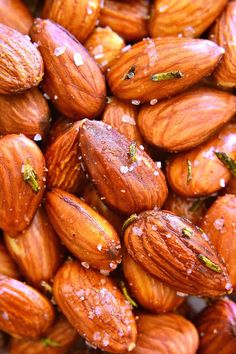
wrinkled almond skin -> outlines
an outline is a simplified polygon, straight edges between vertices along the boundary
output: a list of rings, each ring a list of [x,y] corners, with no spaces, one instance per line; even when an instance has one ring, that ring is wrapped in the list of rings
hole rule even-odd
[[[0,178],[1,182],[0,195],[0,227],[6,232],[13,236],[27,228],[31,221],[38,207],[42,200],[42,196],[44,191],[45,169],[45,162],[43,154],[35,143],[31,140],[22,135],[11,134],[5,136],[0,139]],[[40,189],[36,193],[32,188],[24,179],[24,174],[22,173],[22,169],[28,162],[37,175],[37,184]]]
[[[156,313],[162,313],[171,311],[178,307],[183,301],[184,297],[177,296],[176,291],[171,288],[144,270],[139,264],[135,262],[129,255],[126,250],[123,254],[123,260],[122,264],[125,277],[127,280],[132,296],[138,301],[141,306],[150,311]]]
[[[72,327],[64,316],[61,315],[56,319],[55,324],[53,324],[41,339],[36,340],[24,339],[20,339],[12,338],[10,342],[9,349],[9,354],[66,354],[71,347],[78,336],[77,331]],[[53,347],[49,345],[47,347],[44,343],[44,340],[48,338],[53,341],[59,346]]]
[[[229,124],[222,129],[221,132],[205,143],[187,152],[178,155],[169,161],[167,165],[167,179],[172,189],[179,194],[186,197],[197,197],[209,195],[221,189],[231,178],[231,174],[229,170],[216,156],[214,152],[223,152],[235,160],[236,156],[236,124]],[[188,160],[191,165],[191,174],[189,174],[188,167]]]
[[[56,108],[63,114],[72,120],[76,120],[84,118],[94,118],[102,111],[105,101],[106,90],[105,85],[104,78],[97,64],[84,47],[68,32],[62,27],[48,20],[36,19],[31,30],[31,36],[34,41],[38,43],[38,48],[42,55],[45,66],[45,74],[43,84],[43,90],[48,94]],[[58,55],[57,50],[65,51]]]
[[[20,281],[3,276],[0,276],[0,292],[2,296],[0,296],[0,311],[2,315],[0,318],[0,329],[9,334],[15,337],[22,337],[35,339],[44,334],[52,324],[54,319],[54,310],[52,305],[49,300],[34,289]]]
[[[47,18],[59,24],[65,28],[71,33],[82,43],[87,39],[94,29],[99,16],[100,10],[100,0],[83,0],[78,2],[77,0],[61,0],[57,1],[51,0],[46,0],[44,6],[42,13],[42,18]]]
[[[180,292],[202,296],[217,296],[222,295],[228,292],[232,292],[232,288],[229,279],[223,260],[219,257],[204,233],[188,220],[177,216],[167,211],[158,211],[154,210],[141,213],[133,223],[126,229],[124,241],[128,252],[136,262],[140,265],[147,271],[174,289]],[[220,267],[220,273],[209,268],[199,259],[199,255],[202,255]],[[187,235],[183,232],[187,230]]]
[[[217,301],[203,311],[199,316],[196,323],[199,332],[200,338],[199,354],[216,354],[220,348],[220,353],[225,354],[235,354],[236,342],[235,328],[236,324],[236,304],[232,301],[226,298]]]
[[[176,94],[186,89],[211,73],[219,61],[223,53],[223,49],[210,41],[199,39],[175,38],[158,38],[154,39],[146,38],[131,47],[131,49],[121,54],[119,58],[112,64],[110,70],[107,75],[109,85],[113,94],[119,98],[127,100],[138,100],[143,102],[147,102],[155,99],[159,100]],[[169,72],[178,71],[184,76],[177,78],[156,82],[151,79],[152,75]],[[130,79],[124,79],[127,74],[135,66],[135,75]]]
[[[66,263],[59,271],[54,280],[53,294],[59,307],[72,325],[76,328],[80,335],[93,345],[101,349],[114,353],[126,352],[136,341],[137,332],[135,320],[131,310],[131,307],[113,281],[109,278],[92,269],[85,269],[77,261]]]
[[[97,27],[90,36],[87,40],[84,45],[85,47],[94,58],[99,66],[104,73],[106,70],[112,63],[120,53],[120,52],[125,45],[123,38],[121,37],[109,27]]]
[[[138,327],[138,334],[139,332],[136,348],[131,352],[135,354],[164,354],[168,353],[173,354],[177,353],[180,354],[195,354],[197,350],[199,342],[198,334],[193,324],[180,315],[170,313],[170,314],[159,315],[141,314],[137,323]]]
[[[46,214],[42,208],[39,208],[34,217],[29,227],[20,235],[16,238],[13,238],[6,234],[4,236],[7,247],[12,257],[18,266],[21,272],[30,283],[37,287],[40,287],[42,281],[50,283],[51,279],[61,263],[62,257],[62,251],[60,243],[52,227],[49,222]]]
[[[195,88],[172,98],[164,100],[152,106],[146,104],[140,111],[138,117],[138,125],[142,135],[147,142],[157,147],[173,152],[188,150],[200,144],[206,140],[232,118],[236,111],[236,99],[234,95],[207,87]]]
[[[33,22],[33,18],[28,9],[25,5],[22,0],[1,0],[0,3],[0,23],[1,23],[15,29],[23,34],[28,34]]]
[[[209,0],[206,2],[202,0],[191,1],[187,0],[177,1],[179,0],[154,0],[154,2],[151,13],[151,17],[149,23],[149,31],[152,37],[156,37],[181,36],[190,38],[191,37],[199,37],[214,21],[220,14],[227,3],[227,0]]]
[[[65,246],[87,267],[91,266],[97,269],[111,271],[117,267],[117,265],[121,260],[121,247],[118,235],[112,225],[104,218],[88,205],[78,198],[57,188],[46,194],[46,209],[50,222]]]
[[[30,38],[7,26],[0,23],[0,94],[6,94],[19,93],[38,85],[42,79],[43,75],[43,60],[37,48],[31,43]]]
[[[7,134],[23,134],[30,138],[34,138],[36,134],[40,134],[39,140],[44,138],[49,128],[49,118],[50,113],[48,105],[41,92],[36,88],[24,92],[20,95],[0,95],[0,133],[4,135]]]
[[[86,120],[83,124],[80,130],[80,141],[82,156],[88,172],[98,191],[101,196],[105,197],[104,202],[116,210],[124,214],[130,214],[144,210],[151,209],[156,206],[160,207],[163,205],[167,195],[167,188],[164,175],[149,156],[143,151],[137,147],[136,150],[136,163],[129,156],[131,141],[103,122],[91,121]]]
[[[80,154],[79,149],[79,131],[81,124],[80,120],[79,122],[72,123],[71,127],[62,134],[46,149],[45,156],[46,163],[48,171],[47,176],[47,187],[50,189],[56,187],[71,193],[78,191],[84,184],[85,180],[85,176],[79,158]]]
[[[227,185],[227,191],[229,194],[233,194],[236,195],[236,178],[232,177]]]
[[[214,246],[219,255],[224,259],[229,276],[233,287],[236,289],[236,271],[235,267],[236,257],[236,214],[236,196],[232,195],[226,194],[216,200],[208,210],[206,214],[201,223],[201,227],[204,231],[208,235],[211,242]]]
[[[149,11],[149,1],[145,0],[134,0],[124,1],[104,0],[104,6],[102,7],[99,22],[102,27],[106,26],[110,27],[122,37],[123,37],[125,41],[131,42],[140,40],[148,35],[147,28],[147,19]]]
[[[21,278],[17,268],[17,267],[12,258],[3,241],[1,241],[0,244],[0,273],[1,275],[5,275],[12,278],[17,279]]]

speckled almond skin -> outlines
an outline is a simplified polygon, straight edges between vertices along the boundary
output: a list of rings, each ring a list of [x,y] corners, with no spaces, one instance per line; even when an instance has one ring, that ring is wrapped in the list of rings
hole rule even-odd
[[[22,0],[1,0],[0,3],[0,23],[1,23],[15,29],[23,34],[28,34],[29,31],[31,26],[32,26],[33,20],[32,16],[30,12]]]

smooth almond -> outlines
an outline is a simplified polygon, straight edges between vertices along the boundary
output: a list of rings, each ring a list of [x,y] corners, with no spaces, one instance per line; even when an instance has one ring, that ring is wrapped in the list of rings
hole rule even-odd
[[[28,34],[33,22],[33,19],[31,14],[27,7],[23,2],[22,0],[1,0],[0,3],[0,23],[1,23],[15,29],[23,34]]]

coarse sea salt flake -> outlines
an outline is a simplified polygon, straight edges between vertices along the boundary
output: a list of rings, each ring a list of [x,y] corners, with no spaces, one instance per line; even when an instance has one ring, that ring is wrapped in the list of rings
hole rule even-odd
[[[84,64],[82,57],[80,53],[75,53],[74,56],[74,62],[76,66],[80,66]]]

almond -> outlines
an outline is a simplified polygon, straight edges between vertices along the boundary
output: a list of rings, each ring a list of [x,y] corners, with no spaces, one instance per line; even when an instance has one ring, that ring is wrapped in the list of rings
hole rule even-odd
[[[43,155],[38,147],[34,142],[22,135],[13,135],[6,135],[0,139],[0,178],[1,182],[0,197],[0,227],[6,232],[13,236],[28,227],[38,207],[42,200],[42,196],[44,191],[45,169],[45,161]]]
[[[30,42],[30,38],[7,26],[0,23],[0,40],[1,44],[0,51],[0,94],[4,94],[19,93],[38,85],[42,79],[43,73],[43,63],[42,58],[37,48]]]
[[[227,185],[227,191],[228,193],[236,195],[236,178],[234,177],[232,177]]]
[[[106,92],[104,78],[97,64],[84,47],[68,32],[63,28],[49,20],[36,19],[31,30],[31,36],[35,42],[37,42],[44,61],[46,71],[43,83],[43,89],[51,99],[57,109],[66,116],[74,120],[85,118],[83,117],[93,118],[99,114],[102,110],[105,102],[105,96]]]
[[[21,278],[20,277],[20,275],[16,266],[3,241],[1,241],[0,244],[0,274],[3,275],[17,279]]]
[[[218,152],[223,153],[227,156],[233,159],[236,157],[236,124],[229,124],[222,129],[220,133],[219,133],[207,142],[192,150],[178,155],[171,160],[167,166],[167,175],[168,181],[173,190],[179,194],[186,197],[197,197],[210,195],[225,186],[230,179],[231,175],[230,171],[215,154]]]
[[[28,338],[37,338],[47,331],[50,326],[51,326],[54,319],[54,311],[52,305],[49,300],[34,289],[27,285],[19,281],[5,276],[1,276],[0,279],[0,302],[0,310],[1,314],[0,319],[0,329],[7,333],[11,334],[12,336]]]
[[[61,115],[62,116],[57,117],[57,119],[53,121],[50,127],[50,129],[47,136],[46,147],[47,148],[61,135],[64,133],[72,126],[73,122],[70,120]]]
[[[231,284],[223,261],[217,254],[208,239],[207,235],[188,220],[177,216],[167,211],[160,211],[154,210],[141,213],[137,218],[125,231],[125,245],[132,258],[147,271],[177,291],[188,294],[193,294],[201,296],[218,296],[232,291]]]
[[[25,4],[24,4],[22,0],[0,0],[0,23],[6,25],[15,29],[23,34],[28,34],[29,31],[31,26],[32,26],[33,20],[32,16]]]
[[[155,105],[151,106],[147,104],[140,110],[138,118],[138,125],[141,133],[147,142],[157,147],[173,152],[187,150],[196,146],[207,140],[213,134],[232,118],[236,111],[236,99],[234,95],[207,87],[199,87],[188,91],[172,98],[159,102]]]
[[[66,263],[59,271],[55,277],[53,290],[54,296],[58,305],[71,324],[75,327],[81,336],[94,346],[113,353],[125,352],[134,348],[136,340],[137,333],[135,321],[130,306],[112,280],[91,269],[86,269],[74,261]]]
[[[118,235],[112,225],[104,218],[96,212],[89,206],[77,197],[58,189],[54,189],[46,194],[46,210],[48,214],[50,222],[65,246],[80,260],[82,261],[82,265],[87,268],[90,266],[102,270],[111,271],[117,267],[117,265],[121,260],[121,247]]]
[[[65,28],[71,33],[82,43],[87,39],[94,29],[100,13],[100,0],[85,0],[81,1],[73,0],[61,0],[57,1],[51,0],[46,0],[44,6],[42,13],[42,18],[47,18],[59,24]]]
[[[110,27],[128,42],[140,40],[148,35],[147,28],[147,21],[149,10],[149,0],[129,0],[128,2],[124,1],[104,0],[104,6],[102,7],[99,22],[102,27],[106,26]]]
[[[146,153],[110,126],[102,122],[92,121],[85,120],[80,130],[80,142],[83,159],[87,169],[100,195],[105,198],[104,202],[120,212],[124,214],[130,214],[144,210],[151,209],[155,206],[162,207],[167,195],[167,188],[164,175],[161,170]]]
[[[206,2],[202,0],[193,1],[185,0],[178,1],[174,0],[154,0],[151,13],[151,17],[149,23],[149,30],[152,37],[180,36],[187,37],[199,37],[214,21],[220,14],[227,3],[227,0],[209,0]]]
[[[144,102],[163,99],[178,93],[186,89],[211,73],[219,61],[224,51],[222,48],[210,41],[199,39],[173,38],[157,38],[155,39],[145,38],[141,42],[137,43],[131,47],[131,49],[121,54],[119,58],[112,64],[110,70],[107,75],[109,85],[113,94],[119,98],[127,100],[132,100],[136,105],[140,101]]]

